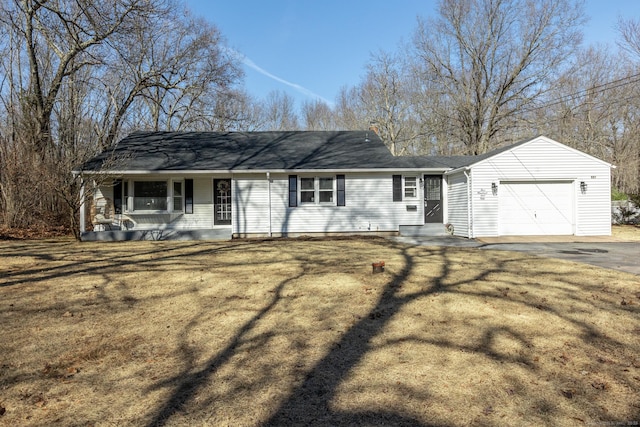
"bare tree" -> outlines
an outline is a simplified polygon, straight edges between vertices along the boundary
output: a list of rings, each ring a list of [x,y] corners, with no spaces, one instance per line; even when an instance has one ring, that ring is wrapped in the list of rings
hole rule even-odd
[[[236,60],[228,57],[221,47],[223,40],[214,26],[192,18],[174,0],[112,0],[104,3],[87,0],[10,0],[0,4],[0,50],[3,54],[0,76],[0,218],[8,226],[64,224],[74,226],[78,207],[78,184],[70,174],[71,169],[104,147],[111,145],[124,129],[141,127],[159,129],[210,129],[229,117],[219,116],[219,103],[236,96],[235,85],[241,76]]]
[[[264,128],[265,120],[263,103],[259,102],[242,90],[231,90],[226,93],[225,96],[217,98],[213,106],[212,119],[210,130],[215,131],[256,131]]]
[[[372,57],[372,61],[368,64],[366,78],[359,88],[360,105],[368,118],[390,150],[393,155],[416,154],[414,144],[417,139],[418,129],[414,126],[413,113],[409,89],[410,77],[406,74],[406,69],[399,56],[384,52],[380,52]]]
[[[441,0],[437,19],[420,20],[414,36],[415,67],[428,88],[441,99],[428,113],[451,125],[449,134],[452,141],[461,141],[469,154],[483,153],[497,144],[500,137],[514,125],[514,119],[523,108],[531,105],[543,95],[562,67],[566,65],[581,40],[580,26],[584,22],[581,4],[574,1],[554,0],[529,1],[525,0]]]
[[[302,116],[307,130],[332,130],[336,129],[335,119],[333,111],[328,104],[320,100],[313,101],[309,101],[302,104]]]
[[[61,0],[42,1],[28,0],[14,0],[6,3],[0,12],[4,17],[4,22],[23,38],[22,48],[28,61],[28,84],[23,101],[24,116],[35,150],[41,153],[52,146],[53,141],[51,133],[51,116],[64,81],[83,68],[99,63],[100,45],[108,38],[119,31],[127,32],[133,23],[138,22],[153,10],[153,6],[146,0],[99,2],[80,0],[73,2]]]
[[[334,109],[336,128],[339,130],[350,130],[365,129],[369,126],[370,120],[366,117],[366,113],[360,104],[359,88],[348,88],[345,86],[340,89]]]
[[[200,19],[194,19],[187,15],[184,20],[174,19],[179,11],[170,9],[153,17],[151,24],[137,27],[134,33],[117,38],[116,51],[117,60],[109,63],[106,75],[102,82],[111,102],[108,108],[111,123],[109,132],[102,145],[107,148],[114,143],[123,120],[134,103],[138,101],[135,108],[141,120],[136,127],[154,130],[193,130],[210,129],[215,126],[216,103],[231,95],[230,91],[241,75],[240,69],[222,46],[221,35],[215,27]]]
[[[283,131],[299,130],[298,117],[295,111],[295,100],[285,92],[279,91],[273,91],[268,94],[264,104],[264,130]]]
[[[629,108],[625,109],[624,121],[627,126],[625,129],[629,129],[629,136],[635,140],[631,143],[630,153],[627,159],[627,174],[618,174],[626,178],[624,184],[618,189],[640,195],[640,134],[638,130],[638,124],[640,121],[640,115],[639,111],[640,95],[636,84],[632,89],[635,93],[634,102],[627,105]],[[618,44],[628,56],[629,62],[628,67],[633,71],[633,75],[638,75],[640,56],[640,19],[625,19],[621,18],[618,22],[618,29],[620,36]],[[636,109],[630,109],[634,105]]]
[[[590,47],[578,52],[576,64],[581,64],[560,76],[557,87],[545,95],[545,99],[540,106],[527,109],[522,113],[536,129],[569,145],[616,165],[612,173],[613,186],[620,191],[637,191],[639,166],[638,160],[638,120],[640,113],[640,94],[637,89],[640,77],[621,55],[611,51],[605,47]]]
[[[621,49],[635,57],[636,60],[640,58],[640,19],[628,18],[630,19],[619,18],[617,25],[618,32],[620,36],[617,43]]]

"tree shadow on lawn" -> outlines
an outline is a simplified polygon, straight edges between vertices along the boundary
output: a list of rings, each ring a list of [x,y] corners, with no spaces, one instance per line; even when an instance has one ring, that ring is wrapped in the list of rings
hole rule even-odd
[[[0,272],[0,288],[28,283],[30,284],[79,275],[99,275],[106,271],[124,273],[135,270],[136,266],[145,265],[151,268],[156,264],[172,260],[183,260],[187,256],[194,256],[223,252],[227,250],[237,250],[239,246],[251,244],[247,242],[239,243],[235,242],[225,246],[212,246],[206,242],[173,243],[169,244],[162,242],[149,242],[143,251],[128,250],[126,245],[111,242],[91,243],[81,243],[73,241],[66,243],[44,242],[28,242],[17,245],[10,245],[3,249],[0,259],[5,258],[10,264],[11,258],[31,258],[31,263],[25,268],[21,268],[17,271]]]
[[[514,305],[522,308],[545,311],[548,318],[555,318],[576,328],[585,342],[597,342],[602,346],[624,346],[625,344],[603,334],[596,328],[554,308],[551,303],[543,307],[540,302],[544,297],[528,298],[513,291],[510,295],[496,286],[496,292],[476,292],[467,288],[477,282],[490,280],[490,276],[509,270],[509,264],[512,260],[501,255],[473,274],[462,279],[453,271],[452,248],[423,248],[419,250],[386,241],[374,243],[401,255],[402,267],[390,272],[378,299],[366,315],[362,316],[333,343],[324,357],[320,358],[286,393],[285,399],[278,397],[279,405],[268,417],[257,422],[262,425],[452,425],[440,415],[431,417],[428,422],[410,413],[391,409],[341,410],[334,403],[340,388],[358,365],[379,346],[374,343],[393,319],[405,308],[417,300],[451,294],[485,299],[488,303],[507,300]],[[148,424],[150,426],[164,425],[174,416],[188,411],[200,389],[206,386],[219,371],[237,355],[239,345],[252,340],[247,335],[282,301],[284,289],[310,272],[304,267],[297,276],[286,279],[280,282],[271,300],[248,321],[241,326],[226,346],[214,355],[199,370],[192,361],[174,376],[155,385],[152,390],[167,388],[173,389]],[[389,340],[383,345],[390,347],[412,341],[446,350],[475,354],[497,362],[535,373],[539,370],[532,337],[509,325],[491,327],[480,325],[480,338],[467,344],[445,337],[427,339],[409,334],[398,341]],[[564,390],[558,390],[558,395],[532,397],[528,403],[534,407],[523,411],[538,412],[527,421],[555,423]],[[439,271],[419,289],[406,292],[406,286],[409,280],[415,281],[416,256],[437,259]],[[560,371],[554,373],[559,384],[573,384],[573,373],[564,374]],[[515,343],[519,350],[514,353],[502,350],[498,344],[502,339]],[[526,388],[513,376],[507,394]],[[299,253],[295,258],[303,265],[318,262],[317,258],[307,259]],[[431,397],[428,387],[424,387],[422,397],[427,405]],[[516,274],[510,283],[513,289],[517,289],[520,278]],[[483,416],[489,416],[493,411],[492,406],[486,406]],[[617,378],[621,383],[628,383],[628,378],[622,375]],[[254,340],[254,348],[259,349],[263,342]],[[418,393],[409,387],[405,393]],[[455,320],[444,318],[443,323]],[[523,261],[521,256],[512,261]],[[280,331],[271,331],[274,337]],[[518,396],[524,401],[528,396]],[[262,334],[261,339],[270,339]],[[253,384],[259,389],[261,384]]]
[[[396,291],[412,270],[413,262],[405,247],[401,251],[405,262],[402,270],[394,274],[386,285],[375,308],[345,333],[332,349],[311,371],[306,373],[306,378],[291,395],[289,399],[265,425],[281,425],[290,424],[307,425],[315,423],[326,425],[351,425],[371,422],[376,423],[383,422],[394,425],[422,425],[419,421],[408,416],[391,412],[360,413],[356,414],[332,412],[329,403],[338,386],[349,371],[367,353],[370,339],[377,335],[387,322],[401,307],[403,302],[394,295]],[[190,400],[201,386],[225,363],[234,356],[237,348],[247,333],[281,301],[283,291],[287,285],[309,273],[306,267],[297,276],[285,279],[278,285],[271,301],[259,312],[240,328],[227,346],[209,360],[202,369],[192,371],[192,364],[177,375],[155,386],[154,388],[172,387],[174,391],[148,425],[153,426],[163,425]],[[302,265],[310,265],[318,262],[298,258]],[[327,372],[333,373],[328,377]],[[340,366],[339,371],[334,368]]]
[[[363,266],[335,266],[340,258],[340,245],[327,240],[310,255],[284,242],[235,242],[223,245],[203,243],[151,245],[133,259],[124,246],[108,255],[78,263],[73,249],[65,253],[63,246],[53,258],[58,264],[48,270],[36,265],[7,276],[0,283],[14,285],[42,281],[76,275],[92,275],[113,283],[123,273],[147,270],[160,275],[164,269],[179,266],[186,271],[197,271],[204,262],[214,270],[221,254],[254,250],[268,253],[281,251],[296,268],[277,282],[250,316],[246,316],[219,350],[202,351],[191,343],[194,329],[216,325],[208,316],[212,305],[195,306],[181,332],[176,350],[181,366],[168,377],[162,376],[146,391],[159,393],[159,404],[139,419],[150,426],[178,423],[194,409],[202,418],[194,418],[195,423],[206,423],[220,405],[211,391],[212,382],[219,381],[223,370],[232,384],[215,384],[217,394],[230,402],[242,393],[259,406],[262,389],[273,386],[281,372],[279,360],[260,360],[257,364],[265,373],[236,381],[232,375],[246,376],[242,362],[265,356],[270,340],[285,339],[292,353],[299,347],[299,375],[283,384],[281,393],[270,397],[266,411],[257,415],[250,424],[272,425],[452,425],[462,423],[501,424],[490,416],[497,410],[490,396],[479,398],[487,403],[481,412],[464,417],[410,410],[407,406],[383,404],[387,387],[427,407],[443,395],[431,380],[439,368],[449,369],[453,364],[444,360],[428,365],[419,388],[401,382],[390,384],[384,370],[398,368],[397,363],[379,363],[380,381],[365,383],[375,400],[346,406],[336,403],[361,364],[372,364],[371,359],[382,348],[391,349],[400,360],[402,347],[412,343],[433,348],[445,356],[458,354],[504,366],[502,393],[522,406],[523,422],[556,424],[561,416],[594,407],[590,413],[575,416],[584,420],[628,421],[634,418],[623,418],[620,410],[608,412],[593,402],[606,402],[607,390],[579,391],[580,370],[607,370],[610,380],[591,383],[593,388],[607,387],[611,379],[630,390],[639,390],[629,370],[633,361],[621,359],[640,352],[639,346],[620,339],[603,325],[591,323],[576,315],[590,310],[638,314],[638,304],[620,305],[620,294],[605,292],[607,277],[603,275],[602,284],[585,284],[572,274],[532,267],[536,273],[556,280],[542,286],[535,278],[523,277],[517,269],[521,262],[540,263],[537,257],[495,255],[484,250],[482,263],[466,263],[465,255],[474,250],[449,248],[414,248],[382,240],[367,240],[364,255],[371,262],[375,253],[395,254],[395,261],[387,263],[387,272],[376,276],[381,287],[366,311],[345,327],[311,364],[306,363],[308,342],[304,336],[322,332],[330,323],[289,336],[272,319],[287,313],[286,304],[300,292],[296,280],[310,276],[326,277],[333,271],[355,272]],[[543,327],[532,336],[523,331],[519,323],[491,324],[491,305],[508,304],[512,310],[539,313],[543,322],[564,324],[576,340],[569,340],[541,355],[538,340],[547,338]],[[475,299],[483,313],[446,311],[448,297]],[[411,329],[388,335],[388,330],[399,317],[410,315],[423,330]],[[576,342],[593,352],[596,366],[577,366]],[[545,393],[528,396],[537,387],[523,381],[522,371],[546,384]],[[236,268],[252,268],[258,272],[269,266],[248,256]],[[123,306],[114,292],[102,294],[101,304]],[[472,338],[456,337],[452,324],[477,332]],[[553,361],[556,370],[541,369],[537,357]],[[577,289],[598,296],[587,302],[575,295]],[[34,259],[46,258],[47,248],[31,251]],[[429,306],[432,313],[413,312],[416,301],[422,310]],[[628,348],[618,358],[611,356],[613,349]],[[406,366],[408,376],[416,375],[416,366]],[[194,293],[180,284],[175,293]],[[551,295],[568,303],[560,304],[547,298]],[[202,255],[207,258],[191,264],[190,259]],[[321,305],[322,300],[307,296],[311,303]],[[232,412],[226,422],[233,424],[237,419]],[[120,298],[127,298],[125,281]],[[517,350],[504,350],[504,341]],[[458,373],[454,373],[457,386],[462,382]],[[147,298],[168,298],[160,293]],[[640,329],[638,322],[627,327]],[[50,310],[69,309],[63,305]],[[137,304],[133,296],[126,301]],[[526,282],[526,292],[519,289]]]

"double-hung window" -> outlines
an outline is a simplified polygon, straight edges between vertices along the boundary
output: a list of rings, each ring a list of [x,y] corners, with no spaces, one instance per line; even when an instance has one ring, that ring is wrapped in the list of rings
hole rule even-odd
[[[333,177],[322,177],[318,179],[318,197],[319,203],[324,204],[328,203],[333,204],[334,202],[334,181]]]
[[[411,177],[407,176],[405,177],[404,178],[404,198],[417,198],[417,178],[415,177]]]
[[[298,200],[300,205],[322,205],[345,206],[346,202],[345,197],[345,176],[341,175],[320,177],[298,177],[292,174],[289,178],[289,206],[292,207],[298,206]]]
[[[173,181],[173,212],[183,212],[183,181]]]
[[[392,175],[393,200],[394,202],[401,201],[404,199],[418,199],[418,178],[414,176]]]
[[[316,203],[317,198],[316,197],[315,178],[300,178],[300,200],[301,204],[310,203]]]
[[[300,200],[301,204],[334,204],[335,197],[334,178],[332,177],[302,177],[300,180]]]

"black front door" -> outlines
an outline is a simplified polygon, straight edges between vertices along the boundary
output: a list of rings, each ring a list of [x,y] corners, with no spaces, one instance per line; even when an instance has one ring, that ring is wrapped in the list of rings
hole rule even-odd
[[[424,201],[425,223],[443,223],[442,197],[442,175],[424,175]]]
[[[214,225],[230,225],[231,223],[232,206],[231,199],[231,179],[214,179]]]

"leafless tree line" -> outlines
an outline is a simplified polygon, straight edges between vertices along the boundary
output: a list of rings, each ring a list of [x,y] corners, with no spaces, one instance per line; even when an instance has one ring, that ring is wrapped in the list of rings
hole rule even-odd
[[[397,52],[379,52],[371,56],[365,77],[358,86],[341,90],[333,109],[314,103],[302,106],[303,121],[307,128],[361,128],[373,123],[392,152],[397,155],[452,154],[480,154],[507,144],[539,134],[544,134],[614,164],[613,185],[621,193],[640,194],[640,20],[621,18],[618,23],[618,51],[612,51],[610,46],[583,46],[582,29],[585,17],[581,2],[558,0],[440,0],[437,16],[431,19],[418,21],[410,43],[399,47]]]
[[[175,130],[228,128],[233,121],[239,122],[238,104],[244,97],[238,84],[241,78],[240,68],[224,49],[221,34],[214,26],[194,17],[172,0],[112,0],[101,2],[89,0],[9,0],[0,4],[0,102],[0,220],[7,227],[25,227],[56,224],[73,226],[78,207],[78,184],[71,175],[72,168],[98,152],[111,147],[123,134],[140,129]]]
[[[394,155],[477,154],[537,134],[544,134],[615,164],[614,185],[620,192],[640,193],[640,93],[640,20],[619,20],[619,52],[580,44],[585,16],[580,1],[550,0],[441,0],[435,17],[418,20],[410,41],[393,52],[374,52],[359,85],[341,88],[332,106],[316,99],[296,107],[294,99],[284,92],[273,92],[264,99],[255,99],[244,91],[238,56],[225,47],[225,41],[215,26],[193,16],[174,0],[73,0],[8,0],[0,5],[0,170],[0,224],[11,228],[58,224],[74,227],[79,206],[78,184],[69,171],[97,152],[110,148],[122,136],[134,130],[331,130],[367,128],[373,124]]]

